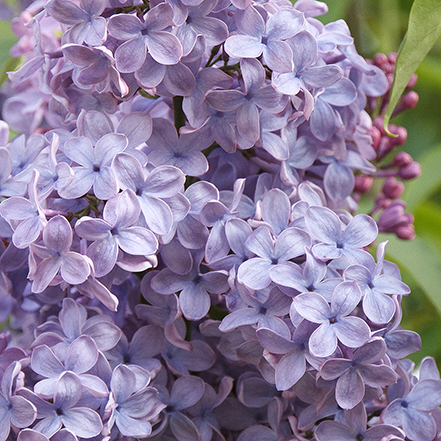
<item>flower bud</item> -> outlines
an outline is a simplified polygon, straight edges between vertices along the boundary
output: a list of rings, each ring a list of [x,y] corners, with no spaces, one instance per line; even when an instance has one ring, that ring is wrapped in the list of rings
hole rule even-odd
[[[359,175],[355,176],[355,183],[354,192],[355,192],[363,194],[367,192],[371,189],[374,179],[370,176]]]
[[[371,136],[373,144],[372,145],[374,149],[377,149],[378,145],[379,146],[381,139],[382,136],[380,131],[377,127],[373,126],[369,131],[369,135]]]
[[[396,154],[392,163],[393,166],[401,168],[407,167],[409,165],[413,162],[413,158],[407,153],[405,152],[400,152]]]
[[[405,180],[415,179],[421,175],[421,166],[418,162],[414,162],[403,168],[401,168],[398,172],[398,176]]]
[[[405,187],[403,183],[399,181],[394,177],[390,177],[385,180],[385,181],[382,188],[382,191],[388,199],[397,199],[403,194]]]
[[[377,222],[380,232],[393,233],[399,237],[408,239],[412,238],[411,229],[413,225],[414,218],[412,214],[404,212],[406,205],[404,201],[398,199],[394,201],[386,208],[384,210]],[[402,235],[398,236],[398,233]]]
[[[382,53],[376,53],[373,58],[373,63],[377,66],[381,68],[386,64],[388,63],[388,58],[386,54]]]
[[[404,225],[400,227],[398,227],[395,233],[396,234],[398,238],[405,240],[411,240],[415,239],[416,235],[415,232],[415,228],[413,224],[407,224],[409,225]]]
[[[411,88],[415,87],[416,84],[418,79],[418,75],[415,73],[414,73],[408,83],[406,87],[407,88],[411,89]]]
[[[393,138],[392,136],[391,141],[395,146],[399,146],[404,144],[406,142],[407,138],[407,131],[404,127],[400,126],[390,127],[391,134],[392,133],[398,136],[394,137]]]
[[[419,96],[417,92],[413,91],[410,91],[402,97],[402,101],[403,105],[406,109],[410,109],[414,108],[417,104],[419,100]]]

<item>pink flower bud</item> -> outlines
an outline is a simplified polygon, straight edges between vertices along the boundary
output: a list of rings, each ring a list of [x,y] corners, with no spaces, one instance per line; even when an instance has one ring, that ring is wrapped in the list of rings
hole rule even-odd
[[[373,147],[375,150],[379,146],[381,139],[382,136],[380,131],[377,127],[373,126],[369,131],[369,134],[372,138],[373,143]]]
[[[376,53],[373,58],[373,63],[377,66],[381,68],[386,64],[388,63],[388,59],[386,54],[382,53]]]
[[[418,162],[414,162],[403,168],[401,168],[398,172],[398,176],[405,180],[415,179],[421,175],[421,166]]]
[[[392,161],[393,166],[401,168],[407,167],[409,165],[413,162],[413,159],[408,153],[404,152],[400,152],[395,155],[393,162]]]
[[[416,84],[418,79],[418,75],[415,73],[414,73],[408,83],[406,87],[410,89],[414,87],[415,87]]]
[[[371,189],[374,179],[370,176],[359,175],[355,176],[355,183],[354,192],[355,192],[363,194],[367,192]]]
[[[391,141],[395,146],[399,146],[402,145],[406,142],[407,138],[407,131],[404,127],[400,126],[395,126],[397,127],[390,127],[390,131],[394,134],[399,136],[393,137],[392,136]]]
[[[411,240],[415,239],[416,235],[415,232],[415,228],[413,224],[408,224],[397,228],[395,234],[396,234],[398,238],[405,240]]]
[[[405,187],[403,183],[399,181],[394,177],[390,177],[385,180],[385,181],[382,188],[382,191],[388,199],[397,199],[403,194]]]
[[[390,52],[388,55],[388,60],[389,62],[394,64],[396,63],[397,57],[398,56],[397,52]]]
[[[419,96],[417,92],[413,91],[410,91],[402,97],[402,102],[404,106],[406,109],[410,109],[414,108],[417,104],[419,100]]]

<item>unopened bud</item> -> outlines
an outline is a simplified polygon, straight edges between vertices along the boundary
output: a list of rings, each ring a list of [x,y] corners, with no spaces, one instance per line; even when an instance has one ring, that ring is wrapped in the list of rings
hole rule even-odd
[[[414,73],[408,83],[406,87],[406,88],[411,89],[416,85],[418,79],[418,75],[415,73]]]
[[[398,199],[394,201],[386,208],[384,210],[377,223],[378,227],[381,232],[399,234],[404,238],[410,237],[410,230],[409,226],[413,226],[414,217],[409,213],[404,212],[406,205],[404,201]]]
[[[374,180],[373,177],[369,176],[360,175],[356,175],[355,178],[355,185],[354,190],[355,192],[363,194],[367,192],[371,189]]]
[[[405,240],[412,240],[416,238],[415,228],[413,224],[408,224],[397,228],[395,233],[398,238]]]
[[[406,142],[407,138],[407,131],[404,127],[400,126],[395,126],[394,128],[390,127],[390,132],[398,136],[394,137],[391,137],[391,142],[396,146],[400,146],[404,144]]]
[[[380,130],[376,127],[374,126],[373,125],[369,131],[369,135],[371,136],[373,144],[372,145],[374,149],[377,149],[378,145],[379,146],[381,139],[382,136]]]
[[[419,96],[417,92],[413,91],[410,91],[402,97],[402,101],[403,105],[406,109],[410,109],[414,108],[417,104],[419,100]]]
[[[398,56],[397,52],[390,52],[388,55],[388,60],[389,62],[394,64],[396,63],[397,57]]]
[[[398,176],[405,180],[415,179],[421,175],[421,166],[418,162],[414,162],[403,168],[399,169],[398,174]]]
[[[413,162],[413,159],[408,153],[404,152],[400,152],[395,155],[392,165],[396,167],[403,168],[409,165]]]
[[[382,187],[382,191],[387,198],[392,199],[396,199],[400,197],[403,193],[405,189],[405,187],[403,183],[399,181],[394,177],[390,177],[385,180],[385,181]]]
[[[373,58],[373,63],[377,66],[381,68],[387,63],[388,63],[388,58],[386,54],[382,53],[376,53]]]
[[[373,126],[377,128],[380,132],[382,136],[386,135],[386,131],[384,129],[384,118],[380,116],[378,116],[373,119]]]

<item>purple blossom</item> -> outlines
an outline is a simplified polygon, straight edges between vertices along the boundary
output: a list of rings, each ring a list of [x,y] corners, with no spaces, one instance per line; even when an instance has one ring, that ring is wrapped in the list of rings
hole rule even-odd
[[[60,194],[63,198],[72,199],[80,197],[85,194],[92,188],[96,197],[100,199],[108,199],[117,193],[118,187],[114,172],[110,165],[115,155],[122,152],[127,146],[127,139],[124,135],[116,134],[107,134],[98,140],[94,148],[89,139],[82,137],[73,138],[68,140],[64,147],[64,153],[73,161],[79,165],[72,168],[75,173],[73,181],[65,188],[60,191]]]
[[[104,17],[100,17],[106,6],[106,0],[80,0],[81,8],[71,1],[51,0],[45,6],[45,10],[56,20],[69,26],[69,30],[65,33],[64,37],[67,41],[78,44],[85,43],[92,46],[97,46],[103,43],[106,39],[107,33],[106,21]]]
[[[319,357],[327,357],[333,354],[336,349],[339,341],[345,345],[352,348],[358,348],[369,339],[371,333],[368,325],[361,318],[350,315],[361,299],[361,293],[360,289],[355,282],[341,282],[334,290],[330,305],[323,297],[315,293],[308,293],[300,294],[292,300],[295,308],[300,315],[311,322],[321,324],[312,334],[309,340],[309,349],[312,355]]]
[[[270,16],[266,24],[264,19],[257,9],[250,5],[246,9],[236,12],[236,24],[241,34],[230,36],[225,43],[225,50],[232,58],[246,58],[251,59],[259,57],[262,53],[265,62],[271,69],[277,72],[290,72],[293,68],[293,54],[291,48],[285,40],[288,40],[301,30],[304,24],[304,15],[296,10],[282,10]]]
[[[59,272],[62,279],[66,282],[74,285],[82,283],[86,280],[89,275],[91,270],[89,262],[84,256],[76,252],[70,250],[72,244],[73,236],[72,229],[65,217],[58,215],[50,219],[43,231],[43,245],[32,245],[32,252],[42,260],[38,265],[33,276],[32,291],[38,293],[44,291]]]
[[[173,65],[179,62],[183,54],[182,45],[176,36],[166,30],[173,22],[173,9],[168,3],[162,3],[149,10],[142,21],[134,15],[122,14],[113,15],[109,20],[108,25],[109,33],[115,38],[124,42],[115,51],[116,66],[119,72],[123,73],[137,71],[145,61],[147,53],[151,55],[153,59],[159,63],[167,65]]]

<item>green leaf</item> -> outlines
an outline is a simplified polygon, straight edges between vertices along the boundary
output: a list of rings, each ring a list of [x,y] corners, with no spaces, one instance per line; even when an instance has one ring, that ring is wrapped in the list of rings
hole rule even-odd
[[[20,67],[22,63],[24,58],[23,57],[17,58],[11,57],[6,60],[0,72],[0,86],[9,79],[8,78],[7,72],[15,71],[16,70]]]
[[[386,111],[384,119],[384,127],[388,132],[388,124],[391,117],[392,113],[408,83],[412,75],[435,43],[441,34],[441,2],[438,0],[415,0],[411,9],[407,33],[403,40],[398,53],[394,81],[391,92],[389,105]]]
[[[429,242],[420,236],[410,242],[401,240],[395,237],[381,234],[378,241],[389,240],[387,247],[387,258],[393,261],[406,270],[423,290],[430,299],[436,308],[439,314],[441,314],[441,262],[439,254],[434,250]]]
[[[420,177],[413,181],[406,183],[406,191],[403,198],[407,204],[407,209],[411,211],[415,210],[420,204],[426,200],[441,187],[441,174],[439,170],[439,166],[441,163],[441,144],[440,144],[428,150],[419,158],[422,170],[422,173]]]

